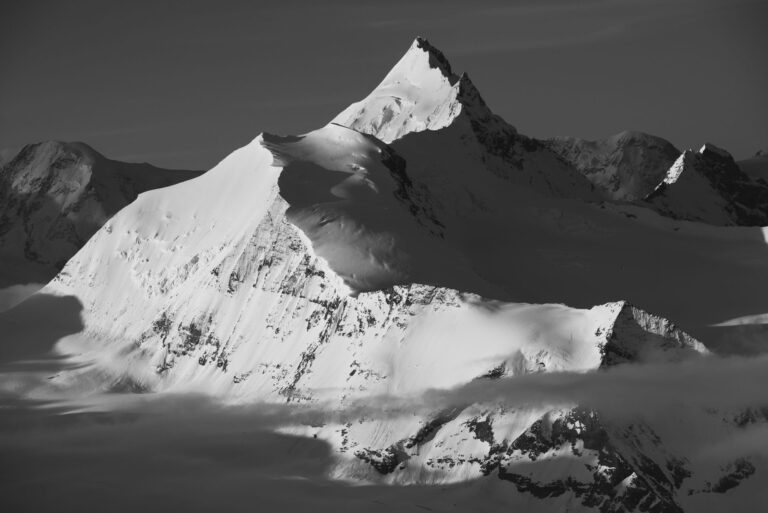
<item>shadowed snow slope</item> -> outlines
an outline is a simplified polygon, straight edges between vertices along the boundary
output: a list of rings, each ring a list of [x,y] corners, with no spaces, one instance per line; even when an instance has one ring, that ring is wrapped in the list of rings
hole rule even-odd
[[[419,282],[432,283],[470,289],[480,283],[476,276],[465,276],[469,267],[461,264],[461,259],[457,252],[442,240],[443,225],[435,217],[422,192],[416,189],[406,171],[405,161],[390,148],[373,137],[336,124],[330,125],[300,137],[282,137],[264,134],[262,143],[276,155],[276,162],[284,166],[278,182],[281,197],[290,205],[285,215],[288,221],[297,226],[309,237],[315,253],[327,261],[334,272],[356,291],[376,290],[400,283]]]

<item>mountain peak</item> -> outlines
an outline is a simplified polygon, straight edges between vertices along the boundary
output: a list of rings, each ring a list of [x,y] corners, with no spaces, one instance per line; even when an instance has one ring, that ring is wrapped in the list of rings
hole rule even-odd
[[[421,36],[417,36],[407,51],[393,70],[398,67],[400,63],[418,61],[424,62],[424,57],[430,69],[435,69],[441,72],[442,75],[454,81],[459,79],[453,72],[449,61],[441,51],[430,43],[427,39]]]
[[[405,53],[391,69],[377,87],[364,99],[351,105],[337,116],[333,122],[376,137],[385,142],[389,143],[409,133],[443,128],[451,124],[462,110],[465,102],[460,92],[474,90],[467,82],[468,78],[456,75],[443,53],[428,42],[425,38],[417,37]]]
[[[435,47],[425,38],[417,36],[408,49],[391,69],[377,89],[387,84],[400,83],[406,82],[415,85],[430,83],[434,86],[437,83],[446,82],[452,86],[461,78],[453,71],[450,63],[442,51]]]
[[[32,168],[40,170],[48,169],[52,166],[58,169],[70,167],[76,163],[92,166],[96,162],[107,160],[104,156],[88,145],[81,142],[68,142],[51,140],[24,145],[15,155],[9,155],[4,165],[17,170]]]
[[[52,154],[62,152],[71,152],[79,155],[93,158],[97,156],[101,156],[97,151],[85,143],[79,142],[69,142],[54,140],[50,140],[26,145],[20,150],[19,154],[25,154],[29,153],[40,154]]]
[[[710,143],[705,143],[700,149],[698,153],[705,156],[714,156],[720,158],[720,159],[733,160],[733,158],[729,152]]]

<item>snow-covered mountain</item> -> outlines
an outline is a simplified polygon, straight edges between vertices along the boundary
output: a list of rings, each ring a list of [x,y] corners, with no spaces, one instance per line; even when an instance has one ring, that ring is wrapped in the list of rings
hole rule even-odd
[[[42,292],[76,298],[82,305],[83,331],[60,340],[56,349],[74,364],[45,380],[45,391],[54,388],[82,394],[121,391],[201,393],[227,402],[314,405],[329,411],[321,423],[286,425],[285,430],[328,441],[335,457],[334,477],[404,484],[450,483],[476,479],[498,479],[530,501],[529,510],[680,511],[688,497],[736,486],[762,468],[751,460],[723,457],[699,462],[692,447],[674,435],[682,430],[694,438],[739,431],[743,411],[691,409],[678,417],[623,417],[588,401],[521,397],[509,404],[514,380],[558,376],[602,375],[636,365],[699,361],[709,352],[701,342],[657,312],[696,328],[712,323],[724,308],[757,308],[768,273],[763,244],[752,230],[682,223],[637,206],[597,203],[603,196],[575,166],[545,143],[524,136],[491,112],[465,74],[457,77],[441,53],[420,37],[371,95],[349,107],[326,126],[301,136],[260,135],[203,175],[166,188],[147,191],[106,221]],[[633,145],[651,148],[658,140],[629,134],[599,147],[596,167],[585,176],[632,178],[628,165],[642,160]],[[638,195],[652,180],[644,174],[640,183],[631,182],[611,190]],[[647,174],[656,173],[668,150],[660,143]],[[403,398],[408,408],[387,412],[392,398]],[[759,411],[747,423],[766,423]],[[705,150],[701,161],[723,157]],[[736,192],[728,199],[752,204]]]
[[[658,211],[672,217],[721,225],[768,226],[768,183],[751,177],[741,170],[729,153],[711,144],[706,144],[697,152],[688,149],[675,161],[658,187],[646,197],[645,201]]]
[[[639,132],[625,131],[604,139],[592,141],[573,137],[557,137],[546,141],[547,146],[573,165],[600,190],[609,198],[614,200],[631,201],[639,200],[650,194],[663,179],[670,167],[680,155],[680,151],[669,142],[662,138]]]
[[[145,191],[174,184],[198,175],[200,172],[165,170],[146,164],[132,164],[110,160],[83,143],[67,143],[50,141],[25,146],[0,169],[0,255],[6,268],[0,277],[0,285],[50,279],[104,223],[110,217]]]

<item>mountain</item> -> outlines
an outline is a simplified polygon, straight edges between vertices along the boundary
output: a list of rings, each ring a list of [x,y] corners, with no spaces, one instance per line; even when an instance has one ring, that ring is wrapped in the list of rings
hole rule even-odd
[[[160,169],[147,164],[132,164],[110,160],[83,143],[67,143],[51,141],[25,146],[0,169],[0,254],[7,272],[0,276],[0,286],[31,281],[45,281],[51,278],[109,218],[144,191],[172,185],[200,174],[199,172]]]
[[[330,473],[337,478],[393,484],[440,484],[493,479],[527,501],[525,510],[678,511],[693,497],[748,483],[761,462],[727,455],[700,461],[690,441],[738,433],[743,412],[686,405],[684,414],[670,415],[638,408],[629,417],[608,406],[611,378],[636,368],[648,373],[674,361],[695,365],[710,354],[694,330],[714,324],[726,307],[738,312],[761,307],[768,274],[762,230],[680,222],[639,206],[607,202],[581,172],[543,142],[522,135],[490,111],[466,75],[455,76],[443,54],[419,37],[371,95],[349,107],[326,126],[300,136],[263,133],[198,178],[144,193],[105,222],[41,293],[78,301],[83,330],[60,340],[55,349],[69,364],[28,392],[41,400],[50,389],[81,395],[121,392],[204,394],[221,402],[318,408],[322,413],[317,421],[287,423],[285,431],[326,441],[335,461]],[[595,380],[594,393],[556,398],[547,379]],[[760,411],[744,422],[761,426],[766,420]]]
[[[712,224],[729,225],[763,226],[768,225],[768,182],[753,178],[741,170],[729,153],[711,144],[706,144],[697,152],[687,150],[677,159],[657,188],[646,197],[645,201],[658,211],[675,218],[704,222]]]
[[[639,132],[625,131],[604,139],[592,141],[573,137],[559,137],[545,141],[547,146],[573,165],[600,190],[610,199],[630,202],[639,200],[650,194],[663,179],[670,167],[680,155],[680,151],[669,142],[659,137]]]

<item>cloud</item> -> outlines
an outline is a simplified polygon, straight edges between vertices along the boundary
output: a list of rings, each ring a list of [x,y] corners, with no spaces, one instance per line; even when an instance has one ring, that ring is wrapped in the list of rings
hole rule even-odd
[[[734,460],[739,458],[752,457],[758,455],[764,457],[768,457],[768,424],[760,424],[749,426],[745,428],[719,440],[713,440],[712,443],[704,447],[698,458],[702,460],[710,460],[716,462]]]
[[[416,504],[432,504],[445,493],[455,502],[480,500],[483,487],[465,483],[455,488],[441,486],[439,495],[429,487],[351,487],[326,477],[337,460],[332,447],[320,440],[275,432],[281,426],[303,424],[344,423],[362,418],[385,420],[399,415],[428,414],[446,406],[479,403],[522,407],[526,406],[586,404],[616,416],[659,413],[683,405],[687,407],[740,408],[768,403],[768,358],[722,358],[712,356],[675,364],[627,365],[590,373],[544,373],[493,380],[480,379],[453,389],[431,391],[412,397],[381,396],[358,401],[339,411],[331,404],[222,404],[217,398],[188,394],[105,394],[37,409],[5,403],[0,421],[0,458],[14,473],[0,472],[0,492],[6,502],[33,510],[47,510],[54,504],[86,510],[108,502],[115,511],[178,509],[240,511],[258,504],[260,509],[331,511],[342,509],[409,510]],[[705,439],[700,436],[692,447],[697,461],[715,465],[744,456],[766,456],[765,444],[768,428],[764,423],[738,430],[724,431]],[[695,433],[679,432],[673,435],[684,440]]]
[[[468,511],[485,498],[485,488],[462,485],[437,487],[355,486],[327,477],[334,459],[330,445],[320,440],[274,432],[275,421],[284,420],[285,405],[270,407],[223,407],[204,397],[187,395],[141,398],[119,410],[107,413],[62,414],[60,409],[29,409],[29,405],[4,405],[0,419],[0,496],[5,510],[12,511],[222,511],[233,512],[270,511],[311,511],[315,513],[345,511],[389,512],[394,511],[425,511],[417,504],[429,504],[439,510]]]
[[[677,408],[681,404],[734,411],[745,408],[768,406],[768,355],[750,358],[709,356],[683,362],[642,365],[622,365],[594,372],[582,373],[567,372],[530,374],[497,380],[479,379],[460,387],[446,390],[431,390],[416,397],[396,397],[386,396],[366,400],[367,406],[359,405],[363,410],[376,403],[383,411],[404,412],[419,409],[432,410],[465,404],[482,403],[505,405],[511,407],[534,407],[544,405],[558,407],[576,404],[597,409],[614,417],[633,416]]]
[[[0,378],[4,378],[4,372],[11,370],[15,372],[29,368],[29,363],[34,362],[34,371],[61,370],[62,357],[54,352],[54,347],[61,338],[81,331],[84,326],[81,318],[82,304],[75,296],[57,296],[49,294],[37,293],[11,310],[0,313]]]
[[[563,372],[529,374],[493,380],[482,377],[457,388],[428,390],[416,395],[382,395],[351,400],[341,409],[333,402],[298,405],[259,403],[231,406],[217,405],[216,399],[197,396],[163,394],[156,396],[117,395],[93,396],[86,403],[81,400],[62,404],[72,408],[84,407],[91,410],[160,411],[176,408],[186,412],[215,410],[223,414],[246,415],[257,414],[262,424],[277,427],[290,424],[320,425],[326,423],[345,423],[363,418],[382,419],[416,414],[427,415],[443,409],[472,404],[486,404],[511,408],[570,407],[576,404],[595,409],[615,419],[652,415],[677,410],[680,406],[736,412],[749,408],[768,408],[768,355],[750,358],[706,356],[683,362],[641,365],[622,365],[600,371],[583,373]]]

